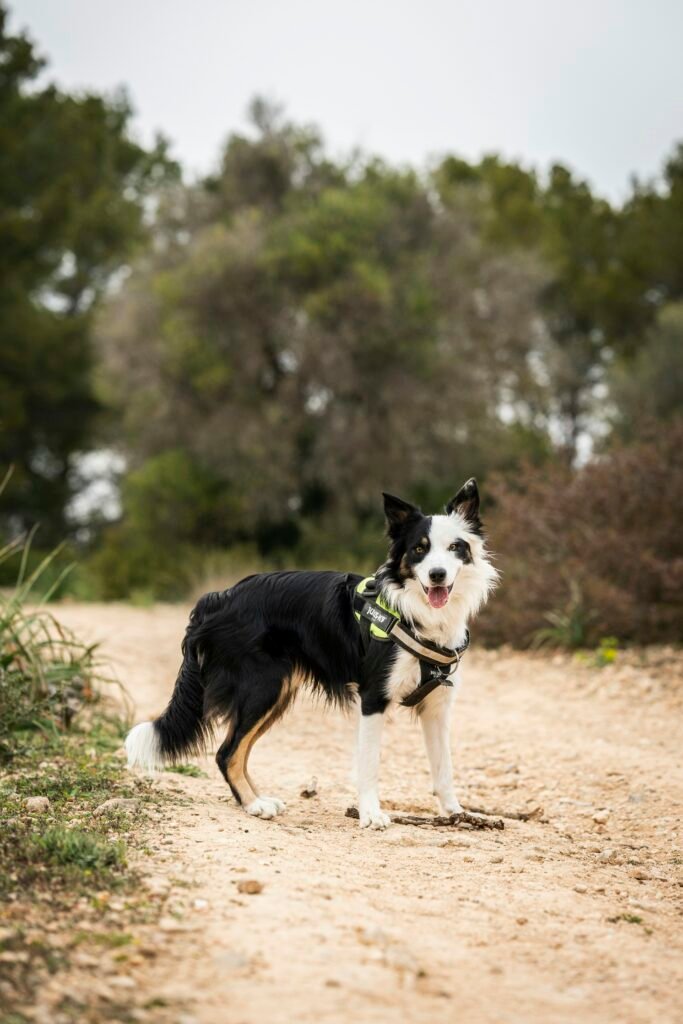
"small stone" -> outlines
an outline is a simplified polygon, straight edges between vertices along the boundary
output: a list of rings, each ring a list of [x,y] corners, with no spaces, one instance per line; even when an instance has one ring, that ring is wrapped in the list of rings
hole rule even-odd
[[[504,862],[504,857],[501,855],[496,855],[492,857],[491,858],[491,863],[494,864],[499,864]]]
[[[467,863],[473,863],[475,859],[473,856],[467,855],[462,859]]]
[[[635,868],[629,872],[630,877],[635,879],[641,881],[651,880],[652,876],[648,871],[641,867]]]
[[[94,816],[98,817],[111,811],[125,811],[132,812],[137,810],[138,802],[134,799],[118,797],[109,799],[97,807],[93,812]]]
[[[161,897],[167,895],[170,889],[170,881],[166,878],[162,876],[151,876],[143,880],[143,885],[151,895],[157,896]]]
[[[25,951],[4,951],[0,953],[0,963],[21,964],[27,964],[30,960],[30,954]]]
[[[526,925],[524,924],[528,923],[528,918],[524,917],[525,916],[521,916],[516,918],[516,923],[521,926]]]
[[[44,796],[34,796],[26,799],[25,804],[26,810],[31,813],[46,813],[50,808],[50,802],[48,798]]]
[[[598,856],[598,861],[601,863],[613,863],[616,861],[617,857],[616,851],[613,849],[604,849]]]
[[[101,962],[99,958],[81,951],[75,951],[71,957],[71,962],[78,966],[86,968],[92,968],[99,967]]]
[[[118,976],[109,977],[107,980],[109,984],[120,989],[132,989],[136,987],[136,985],[133,979],[127,976],[117,975]]]
[[[164,932],[180,932],[185,930],[185,926],[177,920],[171,917],[162,917],[159,922],[159,928]]]
[[[661,908],[656,903],[644,900],[631,900],[631,907],[649,912],[658,912]]]
[[[237,888],[240,893],[252,895],[261,893],[263,889],[263,884],[255,879],[246,879],[248,880],[243,880],[238,883]]]
[[[574,891],[580,894],[585,894],[587,891],[587,886],[583,884],[578,884],[574,886]]]
[[[209,902],[205,899],[197,898],[193,900],[192,906],[195,910],[204,911],[209,907]]]
[[[226,950],[219,953],[215,954],[213,958],[216,966],[223,970],[237,970],[249,966],[249,959],[244,955],[235,951]]]
[[[597,824],[603,825],[608,821],[609,817],[609,811],[605,809],[598,811],[593,814],[593,821]]]

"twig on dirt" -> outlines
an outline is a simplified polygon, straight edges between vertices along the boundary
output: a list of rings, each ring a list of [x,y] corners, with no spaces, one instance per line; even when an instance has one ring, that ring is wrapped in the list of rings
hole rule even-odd
[[[486,810],[482,808],[467,805],[466,810],[474,814],[478,814],[488,816],[496,816],[513,820],[525,821],[540,820],[544,814],[544,809],[540,805],[528,811],[505,811],[498,809],[491,811]]]
[[[499,818],[487,818],[464,811],[460,813],[447,816],[437,816],[427,817],[415,815],[390,813],[390,818],[393,823],[407,825],[435,827],[451,827],[478,830],[490,829],[495,830],[503,830],[505,826],[503,821]],[[359,819],[359,813],[357,807],[348,807],[344,816],[355,819]]]
[[[318,792],[318,782],[317,777],[313,776],[312,778],[302,790],[300,794],[302,798],[309,799],[315,797]]]

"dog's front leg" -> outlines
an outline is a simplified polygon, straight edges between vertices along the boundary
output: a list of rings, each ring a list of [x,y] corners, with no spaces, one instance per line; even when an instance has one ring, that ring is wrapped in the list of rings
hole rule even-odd
[[[357,757],[358,795],[360,826],[376,829],[386,829],[390,823],[390,817],[380,809],[378,786],[381,737],[383,722],[383,713],[365,714],[361,712],[358,728],[357,747]]]
[[[420,716],[424,740],[432,774],[433,790],[439,800],[444,813],[449,814],[460,813],[462,808],[454,792],[450,740],[450,724],[452,708],[454,700],[454,689],[440,687],[425,700]]]

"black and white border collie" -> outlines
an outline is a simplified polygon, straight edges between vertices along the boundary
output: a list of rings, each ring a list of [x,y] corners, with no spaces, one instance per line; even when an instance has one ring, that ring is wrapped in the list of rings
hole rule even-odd
[[[271,819],[286,809],[280,798],[260,794],[248,772],[248,759],[253,745],[285,711],[301,686],[313,687],[341,706],[359,705],[356,756],[360,826],[384,830],[391,820],[381,809],[378,790],[381,733],[386,709],[416,689],[421,680],[418,658],[391,642],[363,644],[352,601],[361,576],[332,571],[279,571],[250,576],[224,592],[204,595],[192,612],[182,646],[184,657],[170,702],[159,719],[134,726],[126,741],[129,765],[152,770],[202,750],[216,723],[225,722],[228,734],[216,753],[217,764],[238,803],[250,814]],[[454,649],[464,643],[468,621],[484,603],[499,577],[486,552],[479,515],[479,493],[473,478],[460,489],[441,515],[426,516],[418,507],[389,495],[383,495],[390,547],[387,559],[376,574],[380,597],[423,639]],[[436,794],[445,813],[456,813],[461,809],[453,787],[450,747],[450,715],[460,673],[456,666],[450,678],[454,686],[439,686],[417,706]]]

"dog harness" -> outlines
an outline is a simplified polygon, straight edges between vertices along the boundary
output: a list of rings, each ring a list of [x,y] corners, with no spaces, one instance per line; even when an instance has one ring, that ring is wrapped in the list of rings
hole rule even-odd
[[[470,638],[468,629],[463,644],[454,649],[443,647],[421,638],[401,620],[399,613],[387,605],[380,596],[380,588],[374,576],[363,579],[356,587],[353,598],[354,615],[359,623],[365,653],[372,642],[384,643],[393,642],[416,657],[420,663],[421,681],[414,691],[402,699],[401,704],[406,707],[415,707],[439,685],[452,686],[449,675],[469,646]]]

